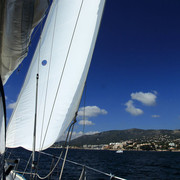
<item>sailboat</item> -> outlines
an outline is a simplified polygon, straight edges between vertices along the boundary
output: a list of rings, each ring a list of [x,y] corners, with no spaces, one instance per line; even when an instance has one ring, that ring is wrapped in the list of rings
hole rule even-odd
[[[21,147],[32,152],[31,160],[32,170],[29,174],[31,179],[39,178],[37,171],[38,161],[37,152],[41,153],[44,150],[50,147],[61,138],[65,131],[69,128],[66,140],[70,139],[74,124],[75,124],[79,106],[92,56],[106,0],[54,0],[49,2],[42,0],[23,0],[21,1],[15,0],[2,1],[0,6],[1,12],[1,51],[1,77],[2,81],[1,85],[0,104],[1,108],[0,133],[0,152],[3,156],[3,169],[1,175],[2,179],[24,179],[18,174],[21,173],[12,168],[7,170],[4,157],[6,147],[11,148]],[[41,35],[29,68],[15,107],[6,129],[5,97],[3,90],[3,86],[14,71],[27,55],[30,42],[32,38],[32,33],[37,24],[42,30]],[[60,175],[57,178],[61,179],[64,166],[68,150],[67,147]],[[79,179],[84,179],[84,168]],[[60,155],[57,161],[62,159]]]

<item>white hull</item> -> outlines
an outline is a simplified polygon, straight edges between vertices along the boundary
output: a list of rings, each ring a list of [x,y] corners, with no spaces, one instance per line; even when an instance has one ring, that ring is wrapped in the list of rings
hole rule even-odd
[[[26,180],[23,176],[19,174],[14,172],[15,171],[11,171],[10,173],[6,178],[6,180]]]
[[[117,150],[116,153],[123,153],[123,150]]]

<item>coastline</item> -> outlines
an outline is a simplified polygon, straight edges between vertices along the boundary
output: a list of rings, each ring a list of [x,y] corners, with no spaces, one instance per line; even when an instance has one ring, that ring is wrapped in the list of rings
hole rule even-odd
[[[133,149],[129,150],[125,149],[121,149],[123,152],[134,151],[135,151],[139,152],[137,151],[142,152],[180,152],[180,150],[158,150],[160,149],[156,150],[145,150],[137,149],[139,150]],[[73,149],[86,150],[92,150],[96,151],[98,150],[105,151],[103,150],[112,151],[116,151],[121,150],[119,149],[107,149],[93,148],[88,148],[74,147],[69,147],[69,149]],[[62,149],[62,147],[50,147],[53,149]]]

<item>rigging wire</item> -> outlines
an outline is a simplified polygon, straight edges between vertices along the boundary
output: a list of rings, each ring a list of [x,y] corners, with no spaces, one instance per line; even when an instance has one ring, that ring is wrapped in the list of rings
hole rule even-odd
[[[65,63],[64,65],[62,74],[60,80],[58,88],[59,89],[61,82],[64,71],[68,57],[70,49],[72,42],[72,40],[74,36],[75,31],[77,24],[78,19],[77,19],[75,29],[74,27],[73,35],[72,36],[70,45],[68,51]],[[50,122],[51,116],[50,116],[48,124],[45,135],[44,140],[42,144],[42,148],[41,148],[42,150],[43,146],[46,136],[48,128]],[[52,56],[53,43],[52,42],[51,50],[51,58]],[[56,13],[55,22],[54,27],[56,23],[57,11],[57,7],[56,9]],[[51,113],[52,116],[52,112],[54,107],[55,101],[54,102],[53,107]],[[54,37],[54,33],[53,31],[53,36],[52,41],[53,42]],[[80,11],[79,10],[78,18],[79,18]],[[81,11],[82,3],[81,5],[80,9]],[[39,55],[40,57],[40,53],[39,51]],[[50,66],[49,64],[49,68],[50,70]],[[56,92],[56,96],[57,98],[57,94]],[[52,172],[54,170],[53,168]],[[48,86],[48,81],[47,84]],[[83,4],[83,1],[82,2]],[[39,67],[38,68],[39,70]],[[48,72],[49,74],[49,71]],[[47,96],[47,93],[46,94]],[[55,99],[56,101],[56,98]]]
[[[48,125],[46,129],[46,133],[45,133],[45,136],[43,141],[42,148],[43,148],[44,142],[46,137],[47,131],[48,130],[49,124],[50,123],[51,117],[50,115],[49,122],[48,122]],[[63,76],[63,73],[66,65],[66,61],[64,65],[64,68],[61,77]],[[56,97],[54,101],[53,108],[52,108],[51,115],[53,110],[56,99]],[[61,80],[58,87],[58,89],[59,89],[61,83]],[[85,107],[84,107],[84,114],[85,114]],[[83,127],[83,132],[85,127]],[[68,54],[66,60],[67,60],[68,57]],[[84,115],[84,119],[85,119],[85,115]],[[69,47],[69,50],[70,50],[70,47]],[[84,122],[84,125],[85,125],[85,122]],[[73,37],[72,37],[73,38]],[[70,46],[71,46],[71,45]],[[69,52],[69,51],[68,52]]]
[[[55,20],[53,30],[53,35],[51,45],[50,58],[48,72],[48,80],[46,86],[47,87],[48,87],[49,78],[49,74],[51,65],[51,60],[53,48],[53,43],[55,31],[55,28],[57,16],[58,6],[56,8],[55,16]],[[46,97],[45,100],[43,114],[43,118],[41,128],[40,143],[39,145],[40,151],[43,149],[44,140],[42,144],[43,135],[43,131],[44,121],[46,102]],[[41,53],[40,49],[41,41],[41,36],[40,36],[39,51],[39,61],[40,59],[40,51]],[[38,155],[38,159],[37,164],[38,166],[40,159],[40,154],[41,156],[40,152]],[[46,88],[45,98],[46,96],[47,98],[47,90],[48,88]],[[38,64],[38,73],[39,71],[39,62]],[[42,32],[42,25],[41,27],[41,34]],[[58,163],[54,166],[56,167]],[[58,0],[55,2],[58,3]],[[53,169],[52,169],[53,171],[52,172],[55,170]],[[52,4],[51,5],[52,7]],[[48,12],[49,14],[49,11]],[[62,154],[61,155],[62,157]],[[36,170],[37,172],[37,169]]]
[[[40,48],[42,40],[42,36],[41,38],[42,32],[42,22],[41,24],[40,37],[38,45],[39,46],[38,49],[39,53],[38,51],[38,64],[36,78],[36,96],[35,111],[35,119],[34,121],[35,125],[34,132],[36,135],[36,127],[37,121],[36,123],[38,116],[37,118],[38,110],[38,105],[37,107],[38,101],[38,91],[39,79],[39,75],[40,61],[41,53]],[[38,167],[40,155],[38,153],[38,158],[36,162],[37,163],[33,162],[34,160],[35,162],[35,150],[36,146],[35,148],[36,142],[36,137],[35,135],[35,140],[34,140],[35,142],[33,146],[34,146],[34,153],[32,154],[32,163],[33,163],[32,166],[34,166],[36,174],[38,170]],[[42,129],[41,131],[41,135],[42,137]],[[40,144],[41,142],[41,138],[40,139]]]
[[[43,27],[42,26],[42,22],[41,24],[41,28],[40,32],[41,30],[40,40],[38,46],[39,44],[38,52],[39,50],[38,59],[39,63],[38,64],[38,68],[37,73],[39,76],[39,72],[40,60],[40,51],[41,53],[40,48],[42,40],[42,36],[41,38]],[[41,146],[42,136],[43,131],[42,133],[42,131],[44,122],[43,124],[42,122],[41,133],[40,137],[40,141],[39,148]],[[40,154],[38,154],[37,166],[36,171],[38,170],[38,166],[40,158]],[[49,12],[49,11],[48,10],[48,12]]]
[[[46,86],[45,100],[44,105],[43,115],[43,119],[41,133],[42,135],[43,131],[42,133],[43,129],[45,116],[46,100],[48,87],[49,82],[49,78],[51,63],[52,59],[53,45],[54,38],[55,34],[55,28],[57,19],[58,5],[55,10],[56,10],[55,15],[55,20],[53,28],[53,32],[51,44],[50,58],[49,63],[48,74],[48,78]],[[42,151],[45,140],[47,132],[47,130],[49,126],[49,121],[50,121],[49,119],[48,123],[45,133],[44,137],[43,142],[42,141],[42,137],[41,135],[40,144],[41,142],[43,143],[41,144],[40,145],[40,151],[41,149]],[[55,3],[58,3],[58,0],[57,0],[54,2],[54,6],[55,8]]]
[[[42,145],[42,149],[44,144],[45,141],[49,126],[52,115],[54,108],[58,93],[59,89],[61,85],[62,80],[64,73],[65,69],[68,59],[72,43],[74,37],[78,22],[82,8],[84,0],[82,0],[78,14],[75,25],[72,35],[71,39],[67,53],[63,68],[62,72],[58,86],[55,96],[51,111],[49,119],[45,133],[44,138]],[[51,55],[52,57],[52,54]]]
[[[56,163],[52,169],[46,176],[42,177],[37,173],[35,172],[36,173],[30,172],[31,173],[26,172],[14,171],[17,173],[22,173],[24,176],[24,174],[28,174],[32,177],[33,175],[33,178],[37,176],[38,178],[42,180],[45,179],[46,179],[52,175],[50,174],[52,174],[62,158],[63,150],[62,150],[60,154]],[[66,137],[65,145],[63,146],[66,146],[67,142],[69,142],[71,139],[74,126],[74,125],[76,122],[76,118],[75,116],[74,121],[70,126]],[[64,168],[65,163],[68,150],[68,149],[67,147],[65,154],[65,158],[63,159],[64,161],[63,160],[63,165],[61,169],[61,173],[59,179],[61,179],[63,170]],[[42,153],[43,155],[43,152],[39,152]],[[29,160],[28,163],[30,160],[29,158]]]
[[[52,169],[46,176],[42,177],[37,173],[34,174],[40,179],[47,179],[50,175],[51,177],[51,175],[54,171],[57,166],[62,158],[63,150],[65,149],[63,149],[60,154],[56,163]],[[65,145],[66,147],[66,145],[68,141],[69,135],[70,134],[70,139],[71,137],[72,132],[71,129],[73,130],[72,126],[73,127],[75,123],[75,121],[70,125],[66,138],[64,147]],[[70,132],[70,130],[71,131],[71,135]],[[42,153],[44,152],[39,152]]]
[[[96,169],[89,166],[84,165],[80,163],[79,163],[69,160],[65,159],[67,160],[65,161],[78,166],[84,167],[95,172],[102,174],[106,176],[108,176],[112,178],[112,177],[119,180],[126,180],[126,179],[110,174],[112,173],[107,173]],[[55,156],[51,154],[44,152],[39,152],[42,154],[53,157],[59,159],[59,157],[57,156]],[[23,174],[21,173],[23,172],[18,171],[15,172]],[[62,157],[61,160],[64,160]],[[29,173],[27,172],[27,174],[31,174]]]
[[[84,102],[83,107],[84,105],[83,112],[83,132],[82,130],[83,134],[82,134],[84,137],[85,133],[85,129],[86,115],[86,100],[87,86],[87,80],[84,85]],[[84,157],[83,159],[83,163],[85,163]],[[84,172],[85,171],[85,167],[83,167]]]
[[[38,58],[39,60],[38,67],[37,74],[39,74],[39,70],[40,56],[40,51],[41,53],[40,48],[42,39],[41,34],[42,36],[42,28],[43,28],[41,23],[41,33],[40,37],[39,48],[38,49],[39,53],[38,56],[39,54]],[[41,146],[42,134],[43,124],[42,122],[41,132],[40,141],[40,145],[38,146]],[[39,158],[38,159],[39,161]]]
[[[50,175],[51,177],[51,173],[52,174],[59,163],[61,159],[63,152],[62,150],[60,154],[60,155],[56,163],[52,169],[46,176],[42,177],[37,173],[34,174],[38,177],[38,178],[44,180],[42,179],[47,179]]]
[[[22,175],[24,176],[25,173],[30,162],[32,156],[32,152],[31,154],[25,168]]]
[[[61,169],[61,174],[60,172],[59,180],[61,180],[63,171],[64,169],[65,162],[66,160],[69,147],[69,143],[66,148],[65,156],[63,162]],[[72,136],[73,128],[74,130],[74,125],[77,121],[76,122],[76,117],[75,115],[74,121],[70,127],[71,131],[68,143],[70,142]]]
[[[35,158],[36,142],[36,131],[37,121],[38,105],[37,107],[38,103],[38,90],[39,84],[38,86],[39,80],[39,71],[41,52],[40,50],[42,38],[41,39],[42,29],[42,20],[40,24],[41,29],[40,30],[40,34],[38,46],[37,49],[38,47],[38,56],[37,67],[36,82],[36,88],[35,103],[35,110],[34,125],[33,140],[33,146],[32,150],[33,148],[32,159],[32,168],[36,169],[35,170],[36,173],[37,169],[37,161],[36,163]]]
[[[87,88],[87,84],[85,81],[84,90],[84,103],[83,116],[83,136],[85,133],[85,127],[86,113],[86,108],[85,110],[86,104],[86,98]]]

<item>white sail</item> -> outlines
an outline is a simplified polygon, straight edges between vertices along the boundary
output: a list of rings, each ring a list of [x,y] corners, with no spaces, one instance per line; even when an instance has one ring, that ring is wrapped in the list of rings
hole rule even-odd
[[[30,37],[32,32],[34,28],[40,21],[44,16],[46,10],[48,6],[48,1],[40,0],[33,1],[27,0],[8,0],[4,1],[1,1],[0,6],[0,75],[4,85],[10,76],[26,56],[27,54],[30,41]]]
[[[84,85],[88,71],[95,43],[99,27],[104,6],[105,0],[55,0],[52,5],[46,21],[44,29],[26,78],[18,99],[17,105],[14,111],[7,130],[7,138],[6,147],[16,147],[21,146],[29,150],[32,150],[35,109],[36,89],[36,74],[39,73],[37,107],[36,145],[36,151],[42,150],[47,148],[57,141],[67,128],[75,115],[78,108]]]

